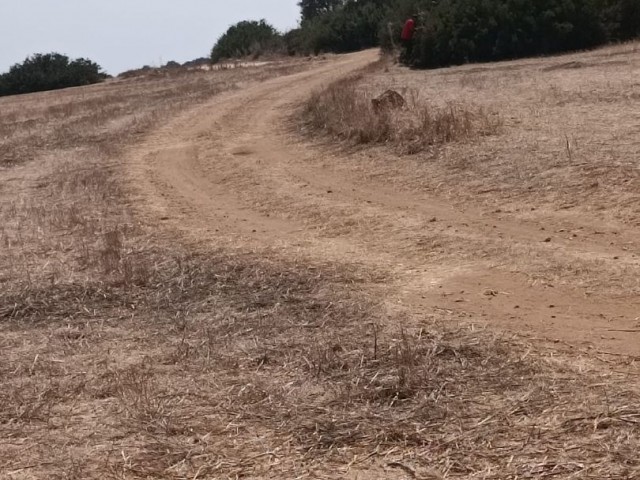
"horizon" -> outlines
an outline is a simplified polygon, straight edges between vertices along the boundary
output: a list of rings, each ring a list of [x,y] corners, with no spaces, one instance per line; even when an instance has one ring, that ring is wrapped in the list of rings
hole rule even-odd
[[[65,0],[64,4],[53,4],[48,0],[24,0],[5,7],[0,20],[0,40],[5,47],[0,51],[0,74],[8,71],[11,66],[22,62],[31,55],[56,52],[73,58],[86,58],[100,65],[106,73],[113,75],[144,66],[159,66],[171,61],[184,62],[208,56],[217,39],[232,25],[240,21],[264,19],[282,32],[297,27],[300,16],[297,0],[236,0],[232,6],[215,5],[209,0],[188,0],[178,5],[169,0],[156,0],[152,5],[132,4],[124,0],[117,0],[107,3],[90,0]]]

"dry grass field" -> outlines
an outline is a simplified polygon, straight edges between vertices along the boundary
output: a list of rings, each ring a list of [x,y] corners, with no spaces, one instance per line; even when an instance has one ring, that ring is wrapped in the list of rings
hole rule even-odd
[[[637,158],[640,51],[631,44],[569,56],[414,73],[377,59],[375,52],[241,69],[121,80],[85,88],[0,99],[0,479],[205,479],[266,478],[529,479],[640,479],[640,386],[638,382],[640,172]],[[407,109],[396,112],[374,112],[369,100],[391,87],[410,99]]]

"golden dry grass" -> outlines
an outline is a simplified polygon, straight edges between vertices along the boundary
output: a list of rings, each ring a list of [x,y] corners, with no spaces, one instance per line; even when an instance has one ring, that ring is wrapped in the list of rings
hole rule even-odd
[[[400,179],[416,188],[435,192],[461,204],[472,202],[524,215],[522,204],[535,203],[538,209],[552,211],[560,204],[562,212],[590,214],[604,224],[610,219],[640,226],[639,209],[640,175],[637,161],[636,112],[640,97],[637,91],[637,70],[640,64],[637,42],[587,52],[540,59],[527,59],[488,65],[473,65],[422,72],[392,66],[366,78],[359,88],[362,96],[373,97],[391,87],[408,96],[414,95],[436,108],[444,108],[450,103],[473,106],[483,111],[498,114],[502,125],[498,135],[479,136],[470,142],[456,142],[445,145],[436,152],[427,151],[423,157],[403,161],[397,172],[412,172],[411,178]]]
[[[157,225],[145,225],[135,216],[117,170],[125,148],[169,115],[226,89],[299,67],[196,75],[192,77],[120,82],[84,89],[0,100],[0,127],[3,137],[0,178],[0,351],[0,478],[85,479],[320,478],[593,478],[628,479],[640,476],[638,457],[640,413],[632,359],[616,362],[483,331],[454,317],[436,315],[419,321],[387,308],[375,293],[389,273],[355,265],[338,265],[267,251],[228,250],[196,251],[165,236]]]
[[[307,134],[323,147],[339,138],[342,146],[367,146],[350,152],[349,162],[326,162],[328,167],[347,177],[355,170],[370,182],[379,182],[402,197],[424,195],[476,213],[476,220],[511,219],[537,226],[541,242],[546,238],[568,237],[575,241],[575,252],[548,252],[502,239],[461,237],[451,230],[428,236],[426,251],[446,259],[490,258],[510,271],[522,272],[533,281],[583,288],[590,294],[637,296],[640,289],[637,244],[632,237],[640,224],[640,170],[638,166],[636,116],[638,103],[636,71],[640,63],[637,42],[563,56],[423,71],[414,71],[388,63],[319,92],[301,108]],[[583,242],[608,236],[617,237],[623,251],[629,252],[628,261],[618,261],[617,253],[609,256],[604,251],[579,254]],[[369,101],[389,89],[399,91],[408,100],[409,108],[376,114]],[[450,105],[462,106],[463,115],[445,117],[443,121],[420,122],[420,106],[428,105],[431,112],[447,112]],[[441,123],[450,134],[439,137],[430,126]],[[345,150],[328,148],[340,155]],[[475,125],[464,118],[476,119]],[[508,240],[514,232],[504,234]]]
[[[379,144],[387,144],[395,146],[400,152],[414,154],[447,143],[469,140],[479,136],[496,134],[501,124],[499,115],[471,105],[466,105],[459,102],[450,102],[443,106],[435,106],[417,94],[415,90],[409,91],[405,89],[405,103],[402,107],[388,108],[376,108],[374,96],[362,86],[365,76],[365,72],[341,80],[313,94],[304,107],[302,118],[310,130],[323,132],[339,139],[346,140],[356,145]],[[375,71],[390,61],[386,59],[375,66],[367,68],[367,72]]]

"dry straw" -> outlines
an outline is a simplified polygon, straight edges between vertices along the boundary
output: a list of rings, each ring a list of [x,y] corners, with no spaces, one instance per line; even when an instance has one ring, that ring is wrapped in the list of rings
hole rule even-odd
[[[284,258],[276,252],[224,250],[193,254],[132,219],[117,169],[121,149],[160,118],[232,85],[248,72],[226,72],[223,85],[209,77],[139,80],[88,89],[86,106],[74,93],[49,94],[2,102],[0,126],[11,135],[3,147],[4,166],[34,162],[27,181],[2,197],[0,241],[0,478],[86,479],[323,478],[629,479],[640,478],[637,368],[632,361],[614,361],[489,333],[469,326],[456,327],[392,313],[370,293],[387,281],[385,273],[362,267]],[[330,111],[317,106],[331,132],[356,141],[394,142],[417,135],[418,146],[461,140],[482,132],[487,123],[474,112],[415,109],[396,114],[407,123],[400,128],[386,117],[369,116],[369,102],[349,94],[343,100],[367,113],[355,128],[347,111],[337,108],[341,93],[334,88]],[[5,126],[18,121],[37,123],[29,134]]]
[[[482,108],[458,103],[450,103],[444,107],[434,106],[411,91],[402,106],[378,108],[367,90],[362,87],[363,74],[358,74],[334,83],[322,90],[314,93],[304,106],[303,119],[311,129],[318,130],[356,145],[373,144],[390,144],[403,153],[416,153],[448,143],[469,140],[479,136],[497,134],[502,122],[499,116]]]

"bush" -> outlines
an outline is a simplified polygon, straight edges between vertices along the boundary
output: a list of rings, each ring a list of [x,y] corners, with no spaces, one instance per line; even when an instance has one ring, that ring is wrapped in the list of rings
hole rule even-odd
[[[626,40],[640,36],[640,1],[635,0],[345,0],[304,0],[299,3],[302,9],[302,21],[300,29],[286,39],[288,52],[292,53],[347,52],[381,45],[385,49],[396,49],[404,21],[419,11],[415,45],[411,55],[403,58],[404,62],[415,67],[428,68],[471,62],[500,60],[590,48],[611,41]]]
[[[108,77],[102,71],[100,66],[89,60],[82,58],[71,60],[66,56],[56,53],[36,54],[26,59],[23,63],[12,66],[8,72],[0,76],[0,96],[29,93],[34,92],[52,90],[70,87],[87,85],[100,82]]]
[[[437,67],[472,62],[492,61],[591,48],[609,41],[630,39],[640,34],[640,7],[637,0],[513,0],[451,0],[435,2],[424,0],[399,0],[403,8],[395,8],[394,12],[402,12],[402,16],[392,13],[389,19],[394,26],[389,35],[399,36],[402,23],[412,11],[420,11],[414,49],[410,57],[402,59],[408,64],[420,68]],[[387,49],[393,42],[388,37],[382,42]]]
[[[283,35],[283,40],[286,50],[289,55],[304,54],[308,53],[308,48],[305,37],[305,32],[300,28],[290,30]]]
[[[605,0],[605,8],[604,21],[611,40],[628,40],[640,36],[640,2],[637,0]]]
[[[211,59],[212,63],[216,63],[223,59],[238,58],[245,57],[250,55],[257,56],[267,53],[283,51],[284,47],[284,43],[282,37],[273,26],[269,24],[264,20],[258,21],[242,21],[231,27],[219,38],[212,50],[211,55]]]
[[[326,14],[334,10],[345,3],[344,0],[301,0],[297,3],[301,10],[302,21],[304,22]]]
[[[391,2],[387,0],[348,0],[339,2],[333,2],[331,8],[327,8],[320,14],[303,16],[300,32],[303,39],[297,46],[303,50],[298,53],[312,53],[329,52],[342,53],[374,47],[379,45],[380,28],[384,20],[387,7]]]

